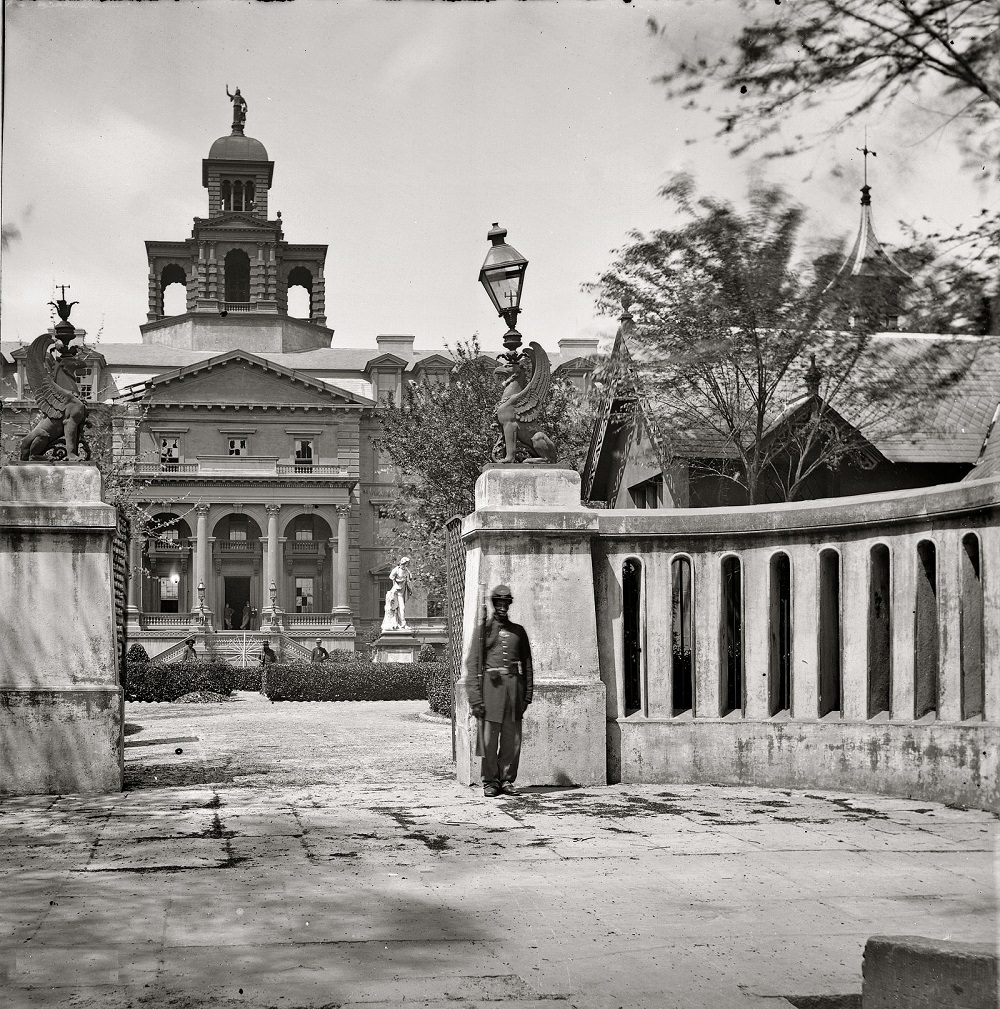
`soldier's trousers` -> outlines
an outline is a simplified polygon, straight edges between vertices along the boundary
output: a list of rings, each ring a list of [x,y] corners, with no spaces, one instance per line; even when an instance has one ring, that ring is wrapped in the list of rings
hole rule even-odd
[[[499,784],[503,782],[514,782],[517,776],[522,736],[522,721],[516,718],[512,705],[508,704],[505,709],[503,722],[484,721],[483,741],[482,776],[484,786],[490,784]]]

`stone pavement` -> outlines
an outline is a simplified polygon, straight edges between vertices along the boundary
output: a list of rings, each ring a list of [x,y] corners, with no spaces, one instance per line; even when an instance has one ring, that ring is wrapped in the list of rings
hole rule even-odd
[[[858,994],[864,942],[872,933],[911,934],[984,942],[996,940],[995,816],[930,803],[845,794],[702,786],[651,786],[534,790],[515,798],[487,800],[452,777],[449,724],[427,716],[424,702],[271,705],[257,695],[239,694],[235,702],[211,705],[127,705],[127,792],[97,797],[32,797],[0,800],[0,1003],[5,1007],[166,1007],[170,1009],[405,1005],[427,1009],[653,1009],[747,1009],[809,1004],[803,996]]]

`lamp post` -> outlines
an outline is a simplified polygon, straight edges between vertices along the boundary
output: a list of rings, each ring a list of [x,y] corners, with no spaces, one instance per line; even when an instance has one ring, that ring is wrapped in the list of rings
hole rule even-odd
[[[205,607],[205,587],[204,582],[200,580],[197,588],[199,603],[200,624],[203,628],[206,622]]]
[[[270,619],[270,627],[273,632],[280,631],[279,612],[276,603],[277,588],[274,580],[272,580],[269,586],[270,608],[271,612]]]
[[[508,326],[508,330],[503,339],[504,346],[511,355],[516,354],[521,345],[521,336],[515,327],[520,308],[520,302],[524,276],[528,262],[518,251],[505,242],[507,231],[495,222],[487,237],[493,242],[480,271],[479,279],[499,315],[504,318]]]

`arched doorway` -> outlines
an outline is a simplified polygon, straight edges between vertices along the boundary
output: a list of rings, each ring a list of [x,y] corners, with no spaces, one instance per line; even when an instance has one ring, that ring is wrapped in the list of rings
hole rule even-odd
[[[159,512],[153,516],[144,547],[144,576],[141,583],[138,604],[141,611],[153,613],[185,613],[192,607],[191,592],[192,577],[191,550],[191,530],[185,519],[168,512]]]
[[[160,314],[164,316],[174,316],[184,314],[187,310],[187,300],[186,277],[185,272],[179,264],[170,264],[162,270],[160,280]]]
[[[334,607],[331,552],[329,546],[333,534],[330,526],[320,515],[304,514],[296,517],[285,528],[284,570],[286,583],[280,597],[286,600],[285,609],[290,614],[330,613]]]
[[[292,269],[288,274],[287,289],[287,312],[290,317],[306,319],[311,318],[311,301],[313,281],[312,274],[304,267],[300,266]]]
[[[232,513],[220,519],[215,525],[214,562],[216,581],[216,620],[219,631],[259,629],[260,616],[266,602],[262,576],[263,561],[260,525],[251,517],[241,513]]]
[[[241,249],[231,249],[225,256],[225,298],[227,302],[246,303],[250,301],[250,259],[248,253]]]

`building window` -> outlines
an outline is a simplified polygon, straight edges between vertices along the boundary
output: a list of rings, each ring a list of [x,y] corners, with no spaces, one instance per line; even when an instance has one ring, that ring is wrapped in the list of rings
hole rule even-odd
[[[393,583],[391,579],[387,577],[377,577],[376,581],[379,605],[379,618],[384,620],[385,612],[385,601],[387,593],[393,588]]]
[[[643,509],[654,509],[659,507],[662,496],[663,480],[661,475],[631,487],[629,492],[635,507]]]
[[[176,471],[181,458],[181,439],[178,437],[167,436],[160,439],[160,464],[162,469],[168,471]]]
[[[95,393],[95,369],[91,367],[79,368],[76,376],[81,398],[85,400],[93,400]]]
[[[313,612],[314,587],[314,579],[310,577],[295,577],[295,612],[300,613],[309,613]]]
[[[248,439],[244,437],[232,437],[228,439],[228,452],[229,456],[244,456],[248,455]]]
[[[397,377],[395,372],[389,371],[378,371],[376,380],[377,388],[377,398],[379,401],[388,398],[395,402],[397,401]]]
[[[311,526],[298,526],[295,531],[295,541],[313,541],[313,530]]]
[[[229,539],[232,540],[246,541],[248,537],[248,523],[245,518],[241,520],[234,518],[230,519],[229,532]]]
[[[179,530],[175,525],[161,530],[157,535],[160,540],[175,543],[179,542],[180,534]]]
[[[312,468],[313,462],[313,443],[312,439],[306,438],[296,438],[294,442],[294,463],[297,470],[308,470]]]

